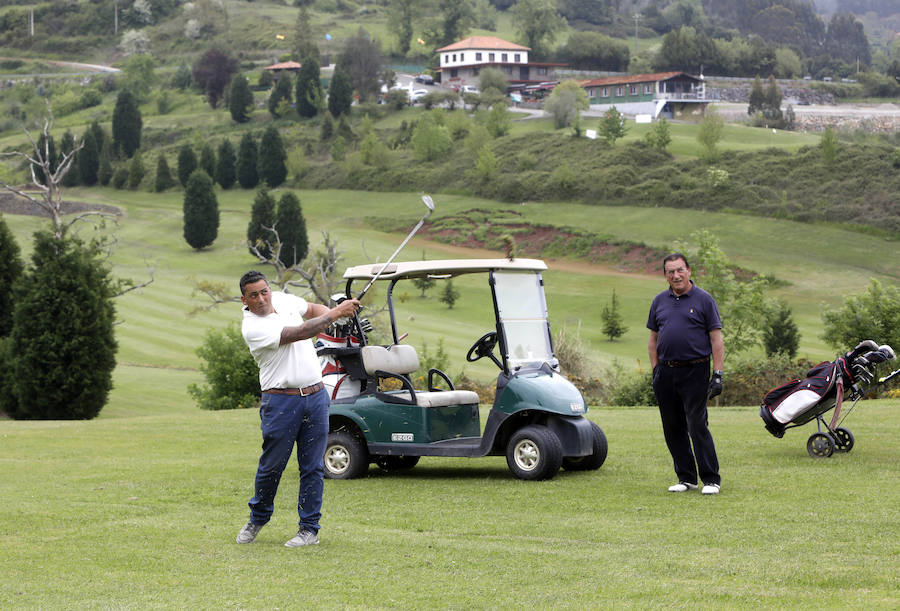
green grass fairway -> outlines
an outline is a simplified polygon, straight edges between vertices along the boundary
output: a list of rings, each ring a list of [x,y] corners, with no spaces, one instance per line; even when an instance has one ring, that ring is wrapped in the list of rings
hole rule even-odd
[[[896,609],[900,548],[900,489],[896,458],[900,433],[900,406],[896,400],[860,404],[846,423],[857,437],[854,450],[825,460],[808,458],[804,445],[812,425],[777,440],[765,432],[754,408],[718,409],[710,417],[722,464],[723,490],[717,498],[665,492],[673,477],[655,409],[593,409],[588,415],[605,429],[609,442],[609,459],[598,472],[562,473],[549,482],[522,482],[510,476],[503,457],[475,459],[426,459],[403,475],[386,475],[373,467],[366,479],[326,482],[321,545],[300,550],[282,547],[296,530],[296,462],[287,466],[273,519],[253,545],[239,546],[233,540],[245,519],[260,442],[257,411],[200,412],[175,388],[186,380],[183,372],[119,367],[116,383],[142,392],[115,395],[100,419],[89,422],[0,422],[0,493],[9,505],[0,532],[0,609],[189,609],[634,608],[807,608]]]

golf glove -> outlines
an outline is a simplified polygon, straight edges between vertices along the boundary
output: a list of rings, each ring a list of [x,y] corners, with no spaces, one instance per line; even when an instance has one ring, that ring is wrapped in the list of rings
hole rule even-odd
[[[720,371],[714,371],[710,381],[708,394],[708,398],[713,398],[721,394],[723,389],[722,379],[723,373]]]

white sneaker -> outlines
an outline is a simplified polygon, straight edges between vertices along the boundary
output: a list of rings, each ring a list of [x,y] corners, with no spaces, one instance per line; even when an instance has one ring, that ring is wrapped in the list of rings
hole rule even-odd
[[[249,521],[240,531],[237,536],[236,541],[237,543],[242,544],[252,543],[255,539],[257,535],[264,525],[262,524],[255,524]]]
[[[319,544],[319,539],[316,533],[314,533],[306,529],[301,529],[294,537],[285,543],[285,547],[299,547],[309,545],[315,545]]]
[[[698,487],[698,485],[685,482],[678,482],[678,483],[669,487],[668,490],[670,492],[675,492],[679,493],[688,491],[689,490],[696,490]]]
[[[712,495],[720,493],[720,484],[707,484],[703,486],[701,492],[705,495]]]

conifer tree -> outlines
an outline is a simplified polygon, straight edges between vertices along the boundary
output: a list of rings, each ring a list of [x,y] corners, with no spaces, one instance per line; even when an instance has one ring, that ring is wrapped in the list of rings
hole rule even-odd
[[[192,247],[199,250],[212,244],[217,236],[220,218],[217,199],[214,192],[212,179],[202,170],[195,170],[187,181],[183,203],[184,235],[186,242]]]
[[[233,120],[238,123],[243,123],[249,120],[254,101],[247,78],[241,74],[237,74],[232,79],[228,100],[229,111]]]
[[[162,192],[174,186],[174,181],[166,158],[164,154],[160,153],[158,157],[154,189],[157,192]]]
[[[180,148],[177,160],[177,172],[179,181],[183,187],[187,187],[187,182],[190,177],[198,166],[197,158],[190,144],[185,144]]]
[[[142,118],[137,101],[132,93],[127,90],[123,90],[118,95],[112,118],[112,136],[115,150],[121,152],[125,157],[129,158],[140,148],[141,142]]]
[[[749,96],[748,115],[752,116],[763,111],[765,105],[766,99],[765,93],[759,75],[757,75],[752,84]]]
[[[201,169],[206,172],[208,176],[213,177],[216,175],[216,156],[213,147],[209,141],[205,140],[202,145],[198,165],[198,169]]]
[[[796,356],[799,345],[800,335],[796,324],[793,319],[791,307],[784,301],[780,300],[770,306],[766,314],[765,324],[763,328],[763,342],[767,356],[771,357],[779,352],[792,359]]]
[[[55,142],[52,135],[46,136],[42,132],[38,141],[38,148],[41,156],[50,162],[49,168],[51,173],[55,172],[58,164],[58,154],[56,150]],[[36,179],[42,184],[46,184],[45,174],[43,168],[39,165],[35,163],[34,167]]]
[[[258,162],[258,171],[259,179],[270,187],[275,188],[282,184],[287,176],[286,153],[282,139],[278,131],[274,126],[270,126],[265,131],[260,142]]]
[[[67,154],[74,150],[76,145],[75,139],[71,131],[67,130],[65,131],[60,142],[60,154],[62,155]],[[77,158],[80,154],[80,150],[73,164],[75,171],[69,171],[63,176],[61,184],[68,187],[74,186],[78,184]]]
[[[108,186],[110,182],[114,172],[112,161],[113,153],[113,145],[111,139],[106,138],[103,145],[100,150],[100,155],[98,173],[98,181],[103,186]]]
[[[133,190],[137,189],[140,185],[145,175],[146,171],[140,150],[137,150],[129,163],[128,170],[128,187]]]
[[[242,188],[249,189],[254,188],[259,184],[258,165],[258,151],[256,142],[253,136],[249,132],[244,134],[239,144],[236,169],[238,182]]]
[[[0,338],[6,337],[11,332],[15,291],[10,290],[22,274],[24,267],[20,255],[20,249],[1,214],[0,216],[0,286],[5,287],[0,293]]]
[[[349,76],[343,68],[339,66],[335,68],[329,85],[328,104],[328,108],[333,117],[337,117],[343,114],[349,113],[353,100],[353,87]]]
[[[276,207],[276,201],[267,188],[262,187],[257,193],[252,206],[251,217],[247,231],[248,248],[250,248],[250,253],[256,255],[253,246],[263,258],[268,259],[273,255],[269,245],[274,245],[274,235],[272,231],[276,221],[275,213]]]
[[[226,138],[221,143],[218,150],[216,171],[215,176],[216,182],[224,189],[230,189],[234,184],[236,180],[236,160],[234,148],[230,141]]]
[[[610,341],[613,341],[626,333],[628,329],[624,326],[622,313],[619,309],[619,304],[615,289],[613,290],[610,304],[605,305],[601,314],[601,319],[603,323],[603,331]]]
[[[100,153],[95,136],[95,132],[89,127],[83,135],[83,146],[81,150],[78,154],[75,161],[77,165],[78,174],[81,184],[88,186],[95,185],[98,181],[98,176],[100,161]]]
[[[443,303],[447,305],[448,309],[452,309],[454,306],[460,294],[453,286],[452,280],[448,279],[445,284],[444,288],[439,299]]]
[[[283,109],[285,104],[289,106],[292,102],[292,85],[290,76],[287,74],[281,74],[277,82],[268,99],[268,111],[275,117],[281,117],[281,109]]]
[[[324,96],[320,81],[320,69],[317,57],[310,56],[303,59],[296,86],[296,106],[298,114],[302,117],[310,118],[315,116],[321,108]]]
[[[299,263],[306,258],[308,251],[308,238],[305,220],[303,216],[299,199],[293,192],[288,191],[281,196],[277,207],[275,228],[277,232],[281,247],[279,258],[284,267],[291,267]]]

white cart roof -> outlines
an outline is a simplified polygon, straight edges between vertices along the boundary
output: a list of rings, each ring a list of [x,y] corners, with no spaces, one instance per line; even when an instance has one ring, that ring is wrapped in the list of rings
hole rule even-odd
[[[547,266],[542,260],[517,258],[512,260],[504,258],[500,259],[473,259],[433,260],[402,262],[393,262],[387,266],[380,276],[378,280],[391,280],[399,278],[410,278],[433,277],[437,278],[452,277],[464,274],[475,273],[482,273],[493,270],[500,271],[531,271],[536,272],[546,270]],[[383,266],[382,262],[354,266],[347,269],[343,276],[344,280],[354,279],[369,280],[377,275]]]

